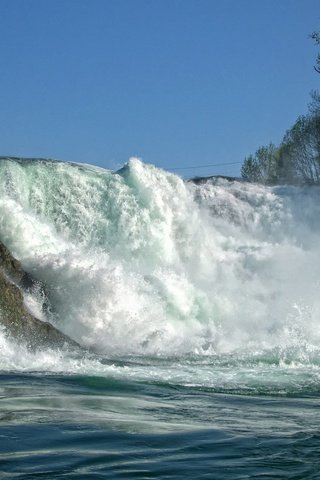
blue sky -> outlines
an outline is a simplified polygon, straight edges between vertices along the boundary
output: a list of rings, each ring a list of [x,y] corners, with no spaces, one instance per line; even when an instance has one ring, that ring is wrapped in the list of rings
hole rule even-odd
[[[320,30],[320,3],[316,0],[52,0],[0,0],[1,32],[0,37],[0,155],[53,158],[90,163],[114,169],[126,162],[130,156],[139,156],[146,162],[165,168],[181,167],[241,161],[261,145],[280,141],[286,129],[292,125],[298,115],[306,112],[310,90],[320,88],[320,76],[313,70],[317,49],[308,35],[315,30]],[[205,174],[238,174],[240,165],[179,171],[182,175]]]

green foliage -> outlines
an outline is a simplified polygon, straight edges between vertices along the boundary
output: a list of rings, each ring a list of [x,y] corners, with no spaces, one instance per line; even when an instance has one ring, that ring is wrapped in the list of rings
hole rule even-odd
[[[245,159],[241,169],[242,178],[248,181],[266,184],[299,184],[320,185],[320,93],[314,90],[311,94],[311,100],[307,114],[299,116],[295,123],[285,134],[281,143],[278,147],[270,143],[268,146],[260,147],[254,155],[250,155]],[[316,45],[320,45],[320,31],[315,31],[309,36],[314,40]],[[315,69],[320,75],[320,53],[317,54]]]
[[[309,111],[307,115],[303,115],[299,117],[294,124],[286,133],[281,143],[278,147],[272,144],[258,149],[254,155],[251,155],[245,159],[241,171],[242,177],[248,181],[272,185],[273,184],[301,184],[320,185],[320,94],[317,92],[312,92],[311,96],[312,100],[309,106]]]
[[[310,115],[300,116],[295,123],[292,128],[288,130],[284,137],[283,141],[286,151],[287,161],[291,166],[295,173],[295,176],[299,183],[314,184],[320,184],[320,115]]]
[[[249,157],[245,158],[244,162],[241,169],[241,174],[242,178],[246,180],[246,181],[257,182],[261,181],[260,171],[260,167],[258,162],[255,156],[253,155],[249,155]]]
[[[254,155],[251,155],[245,159],[241,170],[241,174],[244,179],[248,181],[261,183],[268,184],[273,184],[277,182],[277,168],[279,153],[279,149],[273,144],[271,143],[267,146],[261,147],[256,151]]]

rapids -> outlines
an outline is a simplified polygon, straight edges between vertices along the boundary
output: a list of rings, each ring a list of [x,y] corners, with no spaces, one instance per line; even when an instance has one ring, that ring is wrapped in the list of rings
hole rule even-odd
[[[206,479],[229,480],[253,478],[318,480],[319,476],[320,314],[319,278],[320,264],[320,200],[318,187],[270,187],[214,178],[202,184],[192,183],[133,158],[117,173],[94,167],[53,161],[1,158],[0,163],[0,239],[33,277],[44,283],[49,302],[34,291],[25,292],[24,301],[34,315],[53,324],[82,345],[81,349],[63,348],[29,348],[0,332],[0,478],[91,479]]]
[[[117,173],[90,166],[52,161],[8,159],[1,158],[0,163],[0,237],[27,271],[46,285],[52,307],[50,312],[41,313],[43,319],[52,323],[91,352],[88,356],[79,360],[63,352],[22,353],[23,347],[10,342],[1,334],[0,363],[6,368],[70,371],[104,372],[108,367],[89,355],[100,354],[111,357],[132,355],[166,358],[185,358],[189,356],[206,363],[205,358],[219,359],[218,364],[271,365],[314,369],[318,376],[320,341],[320,308],[319,285],[320,257],[320,197],[318,187],[269,187],[241,182],[214,179],[198,185],[133,158]],[[30,308],[41,312],[40,298],[25,298]],[[190,382],[194,374],[184,367],[176,376]],[[212,385],[212,378],[204,373],[202,382]],[[161,368],[154,376],[161,378]]]

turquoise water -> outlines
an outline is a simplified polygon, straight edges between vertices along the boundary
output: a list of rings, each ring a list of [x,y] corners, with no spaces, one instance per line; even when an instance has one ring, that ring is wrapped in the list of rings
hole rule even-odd
[[[55,325],[82,345],[79,349],[29,349],[0,332],[0,478],[82,478],[110,478],[307,479],[319,479],[320,307],[319,287],[320,255],[320,197],[318,188],[266,187],[219,180],[200,185],[183,182],[180,178],[134,159],[116,174],[92,167],[53,162],[0,159],[0,238],[33,276],[45,285],[48,297],[45,310],[40,292],[25,292],[25,304],[38,317]]]
[[[96,376],[74,375],[57,375],[7,373],[1,375],[1,422],[0,471],[3,478],[142,478],[214,478],[221,479],[266,478],[319,479],[320,434],[319,429],[319,393],[315,390],[308,395],[295,394],[287,395],[245,395],[243,391],[216,393],[214,389],[155,382],[126,381]]]

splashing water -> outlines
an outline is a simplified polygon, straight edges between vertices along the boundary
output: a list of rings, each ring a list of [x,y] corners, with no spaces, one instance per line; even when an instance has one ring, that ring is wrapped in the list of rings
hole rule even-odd
[[[82,345],[82,349],[29,348],[7,337],[0,327],[0,434],[0,476],[22,478],[37,475],[47,478],[173,478],[301,478],[314,480],[319,474],[320,321],[319,273],[320,261],[320,196],[318,188],[272,187],[215,179],[197,185],[134,159],[116,173],[88,166],[51,161],[0,159],[0,239],[22,263],[24,269],[45,285],[50,307],[42,310],[43,292],[24,292],[25,303],[35,316],[52,323]]]
[[[49,320],[69,336],[99,354],[174,357],[188,356],[236,359],[241,363],[243,358],[270,363],[319,367],[320,327],[319,267],[320,211],[319,192],[318,188],[270,187],[215,179],[199,186],[133,158],[117,173],[91,167],[52,161],[35,161],[0,160],[0,229],[1,239],[29,272],[46,285],[52,308]],[[3,363],[8,366],[13,347],[3,336],[1,354]]]

